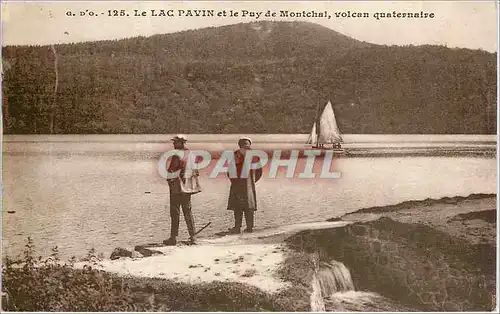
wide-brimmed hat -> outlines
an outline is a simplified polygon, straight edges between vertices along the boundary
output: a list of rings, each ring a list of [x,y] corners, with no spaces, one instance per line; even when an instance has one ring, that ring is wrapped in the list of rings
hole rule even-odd
[[[252,144],[252,140],[248,137],[242,137],[238,140],[238,144],[242,142],[244,140],[246,140],[250,142],[250,144]]]
[[[187,140],[185,136],[180,134],[179,134],[175,136],[171,139],[171,141],[176,142],[187,142]]]

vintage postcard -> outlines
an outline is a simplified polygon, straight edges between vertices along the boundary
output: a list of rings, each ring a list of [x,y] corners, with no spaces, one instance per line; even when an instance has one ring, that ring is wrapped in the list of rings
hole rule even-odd
[[[2,310],[17,312],[133,312],[174,311],[215,312],[293,312],[493,311],[497,308],[497,71],[498,1],[122,1],[2,1]]]

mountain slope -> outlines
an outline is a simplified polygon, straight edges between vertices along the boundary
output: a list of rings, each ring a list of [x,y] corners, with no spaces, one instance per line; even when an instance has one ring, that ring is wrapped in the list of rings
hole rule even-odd
[[[308,133],[318,107],[330,100],[334,106],[341,131],[345,133],[496,133],[496,55],[479,50],[453,49],[437,46],[381,46],[358,41],[321,26],[303,22],[258,22],[120,40],[57,45],[59,83],[57,97],[53,97],[55,77],[54,56],[49,47],[4,47],[4,128],[6,133],[218,133]]]

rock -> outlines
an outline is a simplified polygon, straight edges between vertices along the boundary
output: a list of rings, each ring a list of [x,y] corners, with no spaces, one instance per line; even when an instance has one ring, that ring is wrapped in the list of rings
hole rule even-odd
[[[132,251],[127,250],[123,248],[117,247],[119,248],[115,248],[111,254],[110,259],[113,260],[119,259],[121,257],[132,257]]]
[[[142,254],[136,251],[133,251],[132,254],[132,256],[131,256],[133,259],[142,258],[144,257]]]
[[[153,255],[163,255],[163,253],[159,251],[150,249],[143,246],[137,246],[133,249],[136,251],[140,253],[144,257],[149,257]]]

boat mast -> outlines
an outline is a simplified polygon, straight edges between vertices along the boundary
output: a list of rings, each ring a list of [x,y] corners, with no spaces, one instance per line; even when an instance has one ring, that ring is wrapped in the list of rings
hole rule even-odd
[[[318,146],[319,146],[320,127],[320,122],[319,115],[320,109],[319,111],[320,106],[320,102],[318,100],[318,103],[315,117],[314,122],[315,124],[316,122],[316,140],[315,145]]]

